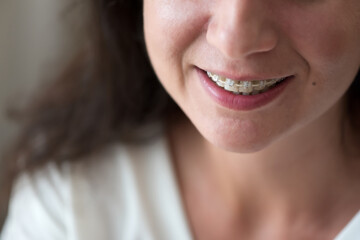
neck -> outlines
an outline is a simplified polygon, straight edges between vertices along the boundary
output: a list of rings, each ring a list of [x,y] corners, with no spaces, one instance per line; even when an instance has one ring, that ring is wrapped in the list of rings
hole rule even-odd
[[[185,188],[195,182],[202,187],[212,189],[213,193],[217,195],[230,206],[232,212],[241,211],[246,207],[256,209],[262,212],[283,212],[288,215],[299,213],[310,213],[314,215],[322,215],[330,209],[344,211],[344,206],[349,206],[349,213],[354,211],[355,202],[353,189],[359,184],[360,169],[358,161],[348,155],[344,146],[348,146],[348,132],[344,127],[342,108],[339,104],[317,119],[300,130],[294,132],[273,143],[265,149],[255,153],[243,154],[227,152],[212,145],[202,138],[191,124],[184,124],[174,130],[171,138],[174,143],[174,154],[180,178]],[[330,214],[338,214],[334,212]]]

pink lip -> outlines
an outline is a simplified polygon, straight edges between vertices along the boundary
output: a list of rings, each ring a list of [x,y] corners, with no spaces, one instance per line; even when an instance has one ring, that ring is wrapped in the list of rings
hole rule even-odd
[[[200,69],[196,68],[196,70],[203,86],[213,100],[222,106],[234,110],[243,111],[247,111],[255,109],[263,106],[271,102],[277,98],[284,90],[290,81],[294,76],[289,77],[279,84],[264,93],[259,94],[255,95],[237,95],[225,90],[217,85],[208,77],[206,72]]]

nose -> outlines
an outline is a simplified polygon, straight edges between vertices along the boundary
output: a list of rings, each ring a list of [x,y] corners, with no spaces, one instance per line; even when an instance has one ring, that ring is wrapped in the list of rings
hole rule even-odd
[[[265,4],[269,0],[218,0],[212,9],[212,14],[207,28],[206,37],[209,44],[217,48],[222,54],[228,58],[234,59],[243,58],[253,54],[268,52],[276,47],[278,40],[276,31],[269,20],[270,13],[269,13]]]

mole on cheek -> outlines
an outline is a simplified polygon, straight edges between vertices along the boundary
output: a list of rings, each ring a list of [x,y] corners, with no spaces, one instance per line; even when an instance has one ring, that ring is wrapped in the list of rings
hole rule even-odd
[[[315,86],[316,86],[317,83],[316,82],[312,82],[312,85]]]

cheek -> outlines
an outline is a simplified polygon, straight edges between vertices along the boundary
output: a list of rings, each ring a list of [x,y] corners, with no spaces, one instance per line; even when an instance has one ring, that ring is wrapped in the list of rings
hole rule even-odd
[[[144,0],[144,24],[145,40],[149,56],[154,69],[158,78],[166,90],[180,107],[184,107],[184,102],[188,100],[188,90],[186,86],[188,80],[187,71],[189,62],[185,59],[189,54],[191,48],[199,37],[203,34],[204,21],[206,20],[203,7],[208,5],[199,2],[208,0],[199,0],[195,1],[189,0]]]
[[[308,67],[306,73],[311,80],[309,83],[309,88],[316,89],[311,86],[315,81],[317,91],[323,81],[327,86],[338,84],[339,80],[350,82],[353,78],[359,67],[360,63],[360,30],[359,26],[360,22],[360,2],[357,0],[350,0],[348,1],[330,1],[317,4],[307,8],[293,7],[289,7],[287,12],[283,14],[280,22],[284,23],[283,28],[297,54],[301,57]],[[286,18],[291,20],[285,21]]]
[[[295,50],[309,63],[335,63],[341,59],[343,54],[346,52],[346,32],[343,25],[335,18],[337,17],[332,18],[330,13],[316,12],[309,12],[303,13],[299,10],[292,13],[292,20],[287,22],[291,23],[286,26],[287,35],[291,38],[290,40],[294,45]]]
[[[164,61],[171,61],[169,62],[178,61],[183,56],[185,51],[188,47],[200,33],[203,22],[201,11],[201,5],[198,1],[178,0],[144,0],[144,26],[146,41],[150,54],[153,52],[156,57],[162,57]]]

